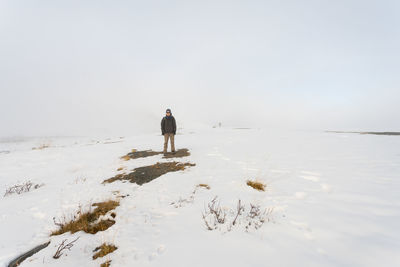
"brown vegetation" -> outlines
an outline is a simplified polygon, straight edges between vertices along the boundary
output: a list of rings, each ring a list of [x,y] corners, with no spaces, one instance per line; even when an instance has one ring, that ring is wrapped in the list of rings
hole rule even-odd
[[[106,219],[98,221],[101,216],[106,215],[110,211],[115,209],[119,205],[118,201],[110,200],[105,202],[95,203],[91,206],[97,207],[93,210],[89,210],[88,212],[84,212],[80,211],[75,215],[73,219],[68,222],[55,222],[56,225],[60,227],[58,230],[52,232],[51,235],[59,235],[68,232],[74,233],[79,231],[83,231],[87,233],[94,234],[99,231],[103,231],[115,224],[115,221],[111,219]]]
[[[266,185],[262,183],[261,182],[248,180],[247,183],[247,185],[259,191],[265,191],[265,189]]]
[[[102,245],[96,248],[93,252],[97,252],[93,255],[93,260],[94,260],[100,257],[103,257],[108,254],[113,252],[113,251],[117,250],[117,247],[111,244],[109,244],[103,243]]]
[[[203,183],[199,184],[198,183],[197,187],[202,187],[208,189],[208,190],[212,188],[207,184],[201,184]]]

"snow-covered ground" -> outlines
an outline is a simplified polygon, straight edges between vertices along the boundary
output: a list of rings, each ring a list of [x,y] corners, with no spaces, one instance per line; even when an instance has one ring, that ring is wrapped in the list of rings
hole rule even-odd
[[[10,260],[39,244],[52,240],[48,247],[24,261],[20,266],[98,266],[107,260],[112,260],[111,266],[349,266],[400,266],[400,137],[292,131],[283,132],[254,129],[215,129],[182,130],[176,137],[177,148],[189,148],[192,156],[175,159],[162,159],[162,155],[126,161],[119,158],[132,150],[161,149],[163,138],[157,134],[110,139],[75,137],[2,141],[0,147],[0,266],[6,266]],[[117,192],[129,196],[121,199],[120,206],[116,208],[116,224],[107,230],[93,235],[81,232],[49,237],[50,231],[57,229],[52,219],[73,215],[81,205],[85,210],[92,203],[116,197]],[[260,229],[247,231],[239,225],[228,232],[218,230],[208,231],[202,218],[204,208],[217,195],[222,206],[235,208],[239,198],[247,207],[250,203],[273,209],[268,221]],[[124,166],[125,172],[137,167],[173,160],[196,163],[196,166],[181,172],[168,173],[142,186],[120,181],[103,185],[102,181],[119,173],[117,169]],[[28,180],[44,186],[20,195],[15,194],[3,197],[6,188]],[[119,249],[105,257],[92,261],[93,249],[105,242],[115,244]],[[58,244],[64,239],[71,240],[81,237],[67,253],[57,260],[52,258]],[[208,184],[212,189],[197,189],[193,203],[182,203],[179,208],[170,204],[182,198],[188,198],[198,183]],[[259,192],[246,185],[247,179],[256,179],[267,184],[266,192]],[[39,150],[31,150],[47,142],[51,147]]]

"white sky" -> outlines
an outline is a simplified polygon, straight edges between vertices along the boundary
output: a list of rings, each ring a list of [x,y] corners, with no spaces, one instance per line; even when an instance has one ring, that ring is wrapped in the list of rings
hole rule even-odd
[[[157,131],[166,107],[171,107],[180,127],[200,123],[212,125],[220,121],[227,126],[330,130],[399,130],[400,112],[400,1],[326,1],[322,0],[308,1],[188,1],[36,1],[0,0],[0,136],[21,135],[78,135],[100,133],[126,134],[137,132]]]

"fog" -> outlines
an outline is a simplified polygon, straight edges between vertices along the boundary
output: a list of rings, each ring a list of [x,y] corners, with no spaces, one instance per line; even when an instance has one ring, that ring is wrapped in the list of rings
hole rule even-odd
[[[166,108],[171,108],[179,127],[205,126],[210,127],[220,122],[227,127],[251,127],[311,130],[371,130],[380,131],[399,130],[400,112],[400,52],[400,5],[398,1],[217,1],[0,1],[0,136],[80,135],[103,134],[127,134],[157,132]]]

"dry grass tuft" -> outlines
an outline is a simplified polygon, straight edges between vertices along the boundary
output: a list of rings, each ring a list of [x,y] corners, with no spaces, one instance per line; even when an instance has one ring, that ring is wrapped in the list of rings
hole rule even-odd
[[[91,206],[97,207],[93,210],[84,213],[80,210],[74,217],[71,221],[67,222],[58,223],[54,223],[61,228],[52,232],[51,235],[60,235],[67,232],[71,232],[72,234],[79,231],[83,231],[87,233],[94,234],[98,232],[106,230],[110,227],[115,224],[115,221],[111,219],[107,219],[98,221],[99,217],[106,215],[110,211],[115,209],[119,205],[119,201],[110,200],[98,203],[95,203]]]
[[[124,155],[126,156],[122,156],[121,159],[127,161],[131,159],[132,158],[128,155]]]
[[[46,148],[49,148],[50,146],[50,144],[42,144],[37,147],[33,147],[32,150],[42,150]]]
[[[123,167],[120,167],[116,170],[119,171],[120,171],[124,169]]]
[[[265,189],[266,185],[260,182],[256,181],[247,180],[247,185],[259,191],[265,191]]]
[[[208,189],[209,190],[212,188],[207,184],[198,184],[197,187],[202,187]]]
[[[109,260],[105,262],[100,265],[100,267],[110,267],[111,261],[112,260]]]
[[[117,247],[111,244],[109,244],[103,243],[102,245],[96,248],[93,252],[97,252],[93,255],[93,260],[94,260],[100,257],[103,257],[108,254],[113,252],[113,251],[117,250]]]

